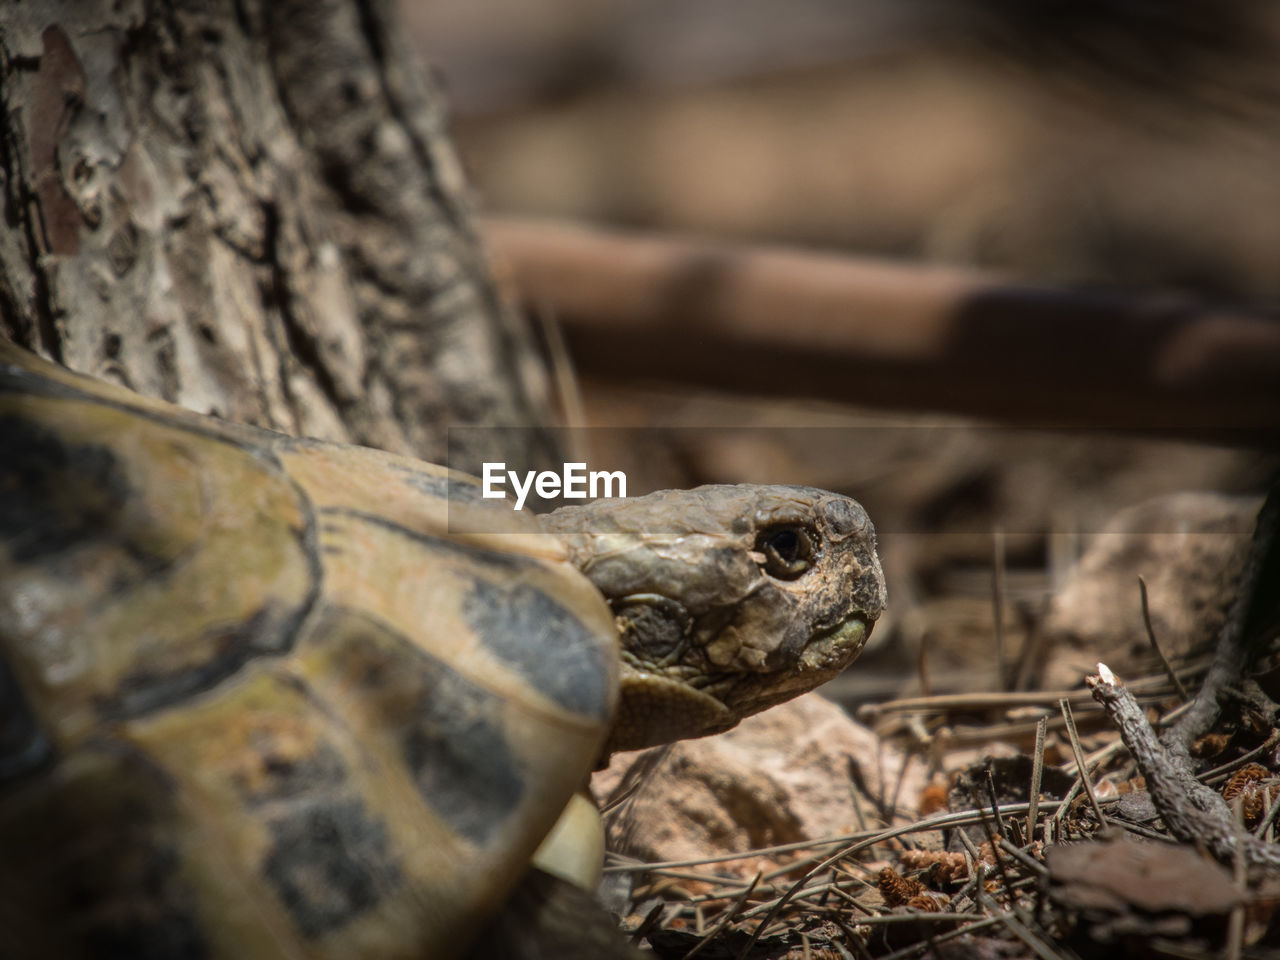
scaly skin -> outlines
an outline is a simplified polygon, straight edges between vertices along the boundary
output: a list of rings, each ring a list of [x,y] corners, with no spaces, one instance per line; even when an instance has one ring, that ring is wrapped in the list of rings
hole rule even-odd
[[[885,605],[886,593],[871,522],[857,501],[816,488],[797,486],[715,485],[688,490],[670,490],[627,501],[599,500],[586,505],[562,508],[542,518],[543,528],[562,537],[573,561],[609,601],[618,627],[622,654],[620,705],[606,749],[625,750],[721,732],[752,714],[803,693],[836,675],[856,658]]]

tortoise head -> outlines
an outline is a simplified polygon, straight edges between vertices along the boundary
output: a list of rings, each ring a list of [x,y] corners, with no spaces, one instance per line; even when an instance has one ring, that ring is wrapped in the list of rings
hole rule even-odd
[[[547,529],[562,536],[573,561],[606,597],[614,613],[621,645],[622,669],[620,706],[607,750],[631,749],[724,731],[745,717],[807,691],[837,674],[857,656],[885,605],[886,595],[872,524],[863,508],[850,498],[806,486],[715,485],[684,491],[664,491],[631,500],[602,500],[558,510],[543,517]]]

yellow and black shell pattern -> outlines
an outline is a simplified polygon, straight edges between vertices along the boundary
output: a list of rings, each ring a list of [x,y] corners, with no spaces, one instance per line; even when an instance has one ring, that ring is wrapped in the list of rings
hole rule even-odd
[[[199,416],[72,373],[0,342],[0,957],[447,957],[454,954],[515,885],[536,846],[598,758],[615,703],[618,655],[610,610],[589,582],[567,563],[560,543],[500,502],[482,500],[476,481],[447,469],[373,450],[292,438]]]

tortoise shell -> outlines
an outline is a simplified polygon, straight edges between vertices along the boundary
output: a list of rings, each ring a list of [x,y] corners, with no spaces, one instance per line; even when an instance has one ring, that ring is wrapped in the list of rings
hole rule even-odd
[[[503,510],[500,530],[484,531],[490,509],[472,478],[389,453],[285,437],[188,413],[76,375],[0,344],[0,744],[0,955],[41,957],[446,956],[501,903],[567,800],[597,761],[616,699],[618,662],[613,616],[603,599],[532,517]]]

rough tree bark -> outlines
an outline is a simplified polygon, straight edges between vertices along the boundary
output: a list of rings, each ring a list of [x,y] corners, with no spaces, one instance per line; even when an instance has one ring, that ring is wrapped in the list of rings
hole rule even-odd
[[[5,222],[0,232],[0,333],[70,367],[197,410],[292,433],[360,442],[476,470],[478,462],[506,454],[541,463],[554,452],[548,434],[535,430],[447,437],[449,425],[546,424],[549,418],[548,380],[520,320],[497,296],[475,231],[460,168],[445,131],[440,94],[416,63],[388,0],[30,0],[0,6],[0,154]]]

